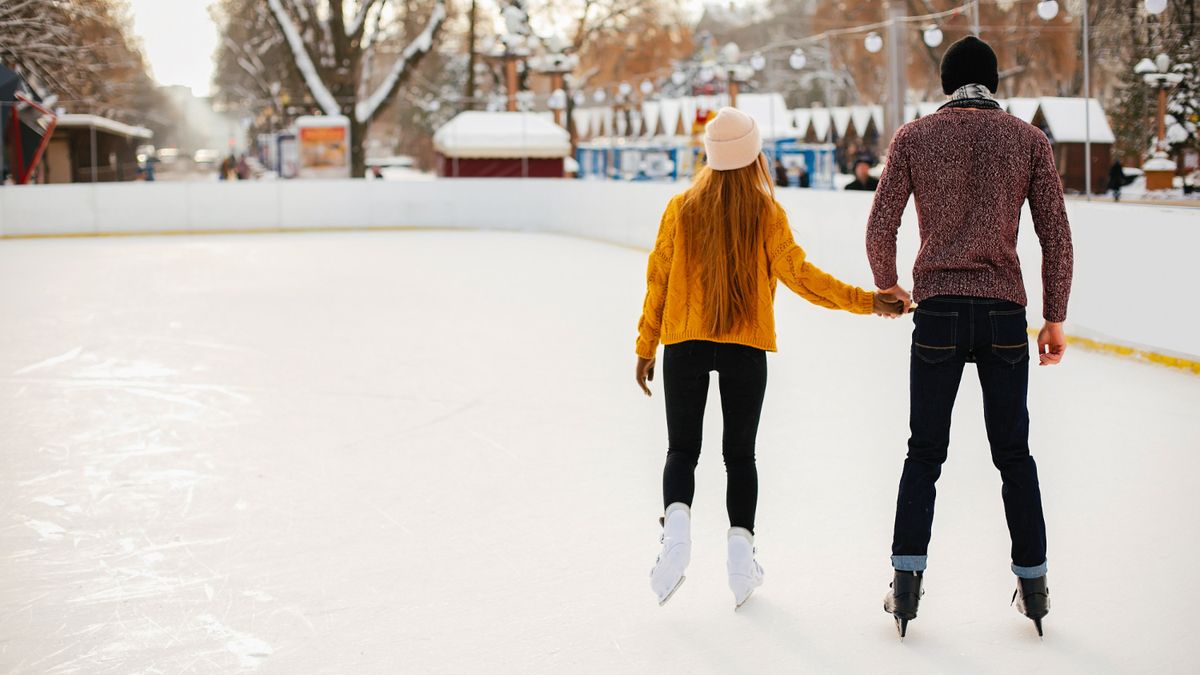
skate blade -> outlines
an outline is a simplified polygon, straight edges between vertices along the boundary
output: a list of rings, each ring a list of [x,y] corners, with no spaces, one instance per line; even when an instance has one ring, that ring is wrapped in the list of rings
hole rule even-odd
[[[753,588],[740,602],[736,602],[736,597],[735,600],[735,611],[739,610],[753,595]]]
[[[685,580],[687,576],[681,576],[679,580],[675,585],[659,602],[659,606],[664,606],[673,596]]]

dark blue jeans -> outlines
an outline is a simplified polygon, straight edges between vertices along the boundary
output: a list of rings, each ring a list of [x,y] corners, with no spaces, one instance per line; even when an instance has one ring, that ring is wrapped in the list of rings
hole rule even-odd
[[[664,508],[677,501],[691,506],[695,487],[694,474],[701,450],[704,414],[709,390],[710,372],[718,372],[723,420],[722,452],[727,474],[727,510],[731,526],[754,531],[758,485],[755,457],[756,436],[766,387],[767,367],[765,350],[742,345],[693,340],[664,346],[663,377],[669,446],[663,474]]]
[[[974,297],[940,296],[924,300],[915,313],[910,372],[910,440],[899,487],[892,553],[893,566],[899,570],[924,570],[934,514],[935,485],[948,454],[952,411],[965,363],[975,362],[982,389],[985,422],[993,464],[1001,472],[1003,501],[1012,545],[1012,570],[1020,577],[1033,578],[1046,574],[1046,536],[1036,464],[1029,451],[1027,397],[1030,354],[1025,308],[1009,301]]]

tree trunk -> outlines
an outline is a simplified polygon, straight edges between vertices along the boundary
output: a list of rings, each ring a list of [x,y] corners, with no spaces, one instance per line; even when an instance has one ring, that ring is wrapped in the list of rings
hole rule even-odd
[[[352,113],[350,119],[350,142],[351,164],[351,176],[355,178],[365,178],[366,163],[365,150],[365,137],[370,123],[359,123]]]
[[[475,69],[477,56],[476,49],[476,8],[477,0],[471,0],[468,31],[468,49],[469,55],[467,69],[467,80],[465,93],[466,103],[463,109],[473,110],[477,107],[475,102],[476,78]]]

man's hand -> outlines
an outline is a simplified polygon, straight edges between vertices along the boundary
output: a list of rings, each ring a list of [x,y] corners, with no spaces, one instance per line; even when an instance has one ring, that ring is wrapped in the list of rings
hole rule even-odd
[[[647,385],[647,381],[653,381],[654,369],[656,362],[655,358],[645,359],[638,356],[636,370],[636,381],[647,397],[653,395]]]
[[[894,318],[903,314],[905,310],[903,302],[894,295],[890,293],[884,293],[878,292],[874,294],[873,305],[873,313],[879,316],[890,318]]]
[[[882,289],[877,292],[880,294],[884,294],[893,296],[903,303],[903,313],[908,313],[912,311],[912,301],[911,294],[898,284],[888,289]]]
[[[1062,323],[1046,322],[1038,335],[1039,366],[1055,365],[1060,362],[1067,347],[1066,337],[1064,332]]]

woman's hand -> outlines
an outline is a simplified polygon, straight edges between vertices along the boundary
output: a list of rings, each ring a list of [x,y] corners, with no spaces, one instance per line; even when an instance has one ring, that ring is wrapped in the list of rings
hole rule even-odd
[[[656,358],[646,359],[638,356],[636,371],[636,379],[639,386],[647,396],[651,396],[652,394],[646,383],[649,381],[653,381],[654,369],[656,362]]]
[[[873,313],[879,316],[890,318],[894,318],[903,314],[906,309],[904,302],[894,294],[883,292],[878,292],[874,294],[873,303]]]

